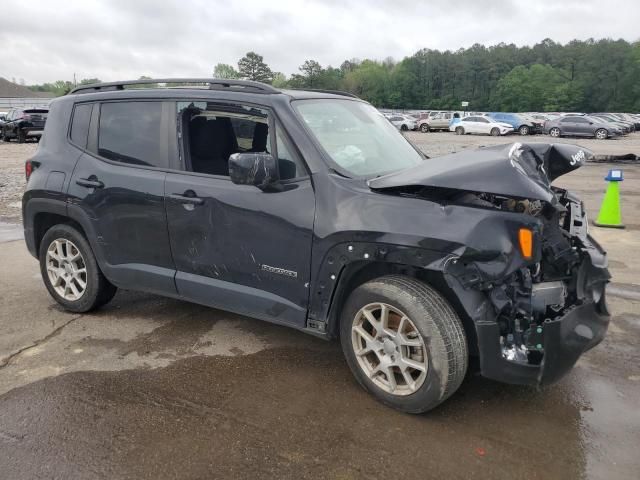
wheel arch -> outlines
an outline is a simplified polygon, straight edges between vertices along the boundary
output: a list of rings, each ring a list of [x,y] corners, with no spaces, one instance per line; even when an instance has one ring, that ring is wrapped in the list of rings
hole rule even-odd
[[[69,225],[77,229],[86,239],[87,237],[82,227],[79,223],[68,217],[60,214],[44,211],[42,211],[35,214],[33,221],[33,227],[34,245],[37,256],[39,253],[41,243],[44,236],[47,231],[54,226],[62,224]]]
[[[55,225],[60,224],[70,225],[77,229],[85,238],[92,249],[101,268],[102,266],[102,251],[97,243],[92,222],[88,216],[78,207],[74,207],[59,199],[43,198],[28,198],[23,200],[23,214],[25,238],[28,249],[34,257],[38,258],[40,245],[46,231]]]
[[[475,325],[457,295],[448,284],[440,267],[448,256],[440,252],[427,251],[419,248],[352,243],[353,250],[339,258],[335,255],[329,255],[320,271],[311,294],[309,317],[311,321],[325,322],[325,335],[332,339],[339,336],[341,311],[350,294],[359,286],[373,279],[393,274],[399,274],[418,279],[429,285],[445,297],[462,321],[469,346],[469,354],[474,355],[478,351]],[[369,259],[362,258],[369,251]],[[344,251],[344,245],[338,247]]]

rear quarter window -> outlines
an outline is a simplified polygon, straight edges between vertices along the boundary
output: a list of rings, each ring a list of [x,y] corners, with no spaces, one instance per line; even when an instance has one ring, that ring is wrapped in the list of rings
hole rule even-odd
[[[70,136],[71,142],[81,148],[86,148],[90,121],[92,113],[93,104],[81,104],[75,106],[73,113]]]

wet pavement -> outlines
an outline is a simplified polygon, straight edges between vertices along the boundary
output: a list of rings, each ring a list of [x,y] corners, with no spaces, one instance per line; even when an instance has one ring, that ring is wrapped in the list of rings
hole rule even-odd
[[[0,243],[16,240],[23,239],[24,237],[22,225],[18,224],[7,223],[0,221]]]
[[[147,294],[120,291],[108,306],[87,316],[64,313],[48,295],[39,276],[39,267],[20,240],[0,244],[0,479],[57,478],[71,479],[268,478],[557,478],[622,479],[638,478],[640,467],[640,302],[640,247],[639,168],[626,169],[624,216],[629,228],[623,231],[592,228],[592,233],[608,248],[615,283],[609,301],[614,316],[605,342],[583,356],[574,370],[557,385],[540,389],[505,385],[484,379],[471,370],[459,391],[438,409],[421,416],[402,415],[379,404],[360,389],[347,368],[338,345],[288,329],[212,309]],[[586,167],[562,180],[584,196],[590,215],[595,216],[602,193],[607,166]]]

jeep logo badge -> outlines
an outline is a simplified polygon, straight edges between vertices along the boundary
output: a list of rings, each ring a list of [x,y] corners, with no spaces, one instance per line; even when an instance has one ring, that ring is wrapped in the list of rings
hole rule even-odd
[[[571,158],[570,165],[573,166],[575,165],[583,162],[586,156],[583,150],[579,150],[576,154],[572,155]]]

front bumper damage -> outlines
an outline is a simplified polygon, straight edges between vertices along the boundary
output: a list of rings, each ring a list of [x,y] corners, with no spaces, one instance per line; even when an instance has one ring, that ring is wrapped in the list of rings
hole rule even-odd
[[[581,147],[564,144],[515,144],[485,148],[472,153],[463,152],[430,160],[418,167],[370,180],[368,185],[374,190],[426,199],[439,204],[447,217],[447,231],[457,241],[441,244],[449,251],[429,268],[441,271],[446,282],[470,321],[466,325],[468,335],[477,337],[477,344],[472,343],[480,357],[481,373],[486,377],[510,383],[538,385],[552,383],[564,375],[576,362],[580,355],[600,342],[606,333],[609,321],[605,298],[605,288],[609,278],[606,253],[588,233],[588,222],[582,201],[570,192],[551,185],[553,180],[582,166],[593,154]],[[532,248],[527,255],[522,250],[518,234],[520,230],[530,231]]]
[[[484,377],[508,383],[528,385],[546,385],[556,382],[572,369],[580,356],[603,340],[609,324],[604,296],[598,303],[591,302],[576,306],[563,316],[544,323],[540,340],[544,355],[540,364],[531,364],[519,361],[509,360],[504,356],[500,338],[500,329],[497,322],[481,322],[475,325],[478,339],[481,372]]]
[[[481,373],[484,377],[507,383],[527,385],[548,385],[557,381],[570,371],[581,355],[601,342],[605,337],[610,319],[606,301],[605,287],[610,277],[607,267],[606,253],[590,236],[584,235],[584,256],[580,264],[573,269],[571,277],[561,281],[554,281],[530,284],[526,268],[520,270],[526,275],[515,274],[501,282],[494,279],[488,284],[482,281],[482,268],[475,264],[453,261],[444,271],[446,280],[475,324]],[[529,318],[519,345],[515,348],[513,335],[505,332],[505,315],[512,321],[515,316],[514,312],[525,312],[524,318]],[[559,302],[554,298],[567,295],[567,303],[560,307],[552,307]],[[504,287],[508,282],[512,284],[511,288]]]

